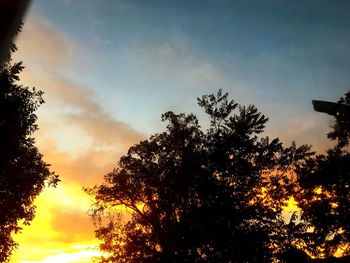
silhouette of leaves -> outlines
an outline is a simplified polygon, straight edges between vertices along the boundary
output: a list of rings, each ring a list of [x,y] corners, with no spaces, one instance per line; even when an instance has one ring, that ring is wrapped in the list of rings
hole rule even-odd
[[[11,254],[16,245],[11,235],[20,231],[19,222],[29,225],[35,214],[35,206],[33,202],[43,189],[46,184],[55,186],[59,180],[57,175],[49,170],[49,165],[43,161],[42,155],[34,145],[35,141],[32,135],[38,128],[36,123],[37,119],[35,112],[44,101],[42,98],[43,92],[21,86],[17,82],[19,79],[19,75],[23,68],[22,62],[11,64],[11,56],[9,55],[7,60],[3,62],[0,68],[0,208],[0,262],[8,262]],[[14,46],[12,50],[16,50]]]
[[[202,131],[195,116],[168,112],[162,115],[162,121],[168,121],[166,131],[155,135],[131,147],[126,155],[121,158],[117,168],[105,176],[105,183],[86,190],[95,200],[91,213],[97,227],[97,236],[102,242],[101,249],[108,252],[108,256],[100,258],[100,262],[269,262],[277,258],[280,253],[291,246],[290,236],[281,213],[290,193],[289,187],[292,182],[285,171],[292,171],[310,155],[308,146],[284,148],[278,139],[258,138],[258,134],[262,133],[268,119],[252,105],[245,107],[228,100],[228,94],[220,91],[215,95],[205,95],[198,99],[198,103],[209,116],[211,126],[206,131]]]

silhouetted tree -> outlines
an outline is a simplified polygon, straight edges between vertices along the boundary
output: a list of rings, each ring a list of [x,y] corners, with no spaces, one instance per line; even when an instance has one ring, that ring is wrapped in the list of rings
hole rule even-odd
[[[344,96],[339,99],[338,103],[338,107],[339,109],[336,115],[336,118],[334,126],[332,127],[333,129],[328,135],[329,138],[333,140],[337,140],[337,148],[344,148],[349,145],[350,135],[350,91],[348,91]],[[344,107],[339,107],[342,106]]]
[[[299,188],[297,188],[296,195],[297,200],[302,210],[300,226],[298,236],[301,246],[306,251],[313,256],[321,258],[330,258],[328,262],[335,262],[333,257],[338,249],[337,256],[343,256],[345,260],[350,261],[350,154],[349,150],[350,128],[350,115],[343,110],[335,116],[336,120],[332,130],[328,135],[329,138],[336,140],[336,144],[334,148],[328,150],[326,154],[321,154],[309,159],[305,165],[297,171]],[[346,95],[337,102],[340,104],[350,103],[350,91]]]
[[[33,219],[35,212],[35,205],[32,203],[42,190],[46,183],[54,185],[58,182],[58,177],[52,172],[50,172],[48,165],[42,160],[42,156],[34,144],[33,132],[37,129],[35,111],[43,101],[41,91],[32,90],[17,83],[19,80],[19,74],[23,68],[22,63],[11,64],[11,55],[9,54],[7,58],[0,66],[0,262],[7,262],[12,252],[16,245],[11,235],[21,230],[20,223],[27,225]],[[17,49],[13,45],[11,53]]]
[[[284,221],[281,215],[282,207],[286,203],[288,189],[291,185],[287,175],[308,155],[309,146],[284,148],[278,139],[270,140],[267,136],[259,139],[257,135],[263,132],[267,118],[251,105],[246,107],[227,100],[228,93],[222,94],[221,89],[216,96],[208,95],[198,99],[198,103],[210,117],[210,126],[206,133],[202,131],[195,116],[168,112],[162,115],[162,120],[169,122],[166,132],[157,134],[131,147],[126,155],[120,158],[118,167],[105,176],[105,183],[86,190],[94,197],[93,218],[97,226],[96,235],[102,241],[101,250],[108,252],[108,256],[100,258],[100,262],[269,262],[288,245]],[[232,113],[238,109],[238,113]]]

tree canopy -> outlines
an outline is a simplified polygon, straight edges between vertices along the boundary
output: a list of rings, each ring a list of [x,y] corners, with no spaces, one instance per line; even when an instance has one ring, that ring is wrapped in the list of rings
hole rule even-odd
[[[11,235],[21,230],[20,223],[28,225],[35,215],[35,206],[33,202],[43,189],[46,184],[56,185],[58,181],[57,175],[49,170],[49,165],[43,161],[43,157],[35,145],[35,141],[32,135],[38,128],[36,124],[37,117],[35,113],[40,104],[44,103],[42,96],[43,92],[28,88],[18,84],[19,78],[19,73],[23,70],[22,62],[11,64],[11,55],[9,54],[7,58],[0,66],[0,208],[0,262],[7,262],[16,244]],[[17,49],[13,45],[11,53]]]
[[[287,202],[293,184],[292,175],[295,169],[302,167],[310,155],[309,146],[305,145],[297,148],[294,143],[289,147],[284,147],[278,138],[272,139],[261,135],[268,119],[252,105],[242,106],[228,99],[228,93],[223,94],[220,89],[216,95],[206,95],[198,99],[198,104],[204,109],[210,120],[210,127],[204,132],[193,114],[176,114],[170,111],[162,115],[162,120],[169,122],[166,131],[155,135],[131,147],[126,155],[120,159],[117,167],[105,176],[105,183],[86,190],[94,197],[92,216],[97,226],[96,235],[102,241],[101,248],[108,255],[100,258],[101,262],[271,262],[287,249],[295,245],[289,235],[290,231],[282,216],[282,211]]]
[[[299,205],[302,210],[300,218],[301,221],[299,237],[303,244],[304,250],[316,257],[321,257],[330,258],[335,255],[343,257],[350,261],[350,154],[349,150],[350,128],[350,116],[344,112],[339,112],[335,117],[335,123],[328,137],[336,141],[336,145],[332,148],[328,150],[326,154],[320,154],[308,160],[305,166],[297,171],[298,179],[295,195]],[[347,92],[338,102],[338,104],[349,104],[350,98],[350,92]]]

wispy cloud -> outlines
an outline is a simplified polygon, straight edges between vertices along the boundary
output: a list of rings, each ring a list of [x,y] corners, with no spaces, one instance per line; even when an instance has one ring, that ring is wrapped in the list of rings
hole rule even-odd
[[[25,22],[24,26],[17,38],[16,42],[19,47],[19,51],[15,55],[15,59],[24,60],[26,64],[28,64],[35,68],[47,71],[50,70],[55,70],[60,67],[67,65],[71,61],[73,53],[73,46],[68,37],[63,35],[63,33],[57,30],[41,17],[31,14]]]
[[[161,89],[165,83],[176,85],[180,89],[184,88],[191,92],[201,92],[205,90],[211,90],[216,88],[230,85],[230,79],[225,76],[220,66],[221,61],[213,61],[202,54],[198,54],[196,44],[192,42],[191,38],[178,29],[172,29],[165,33],[154,32],[150,37],[136,37],[132,38],[121,48],[114,53],[114,60],[125,67],[119,68],[120,74],[142,76],[140,79],[146,80],[145,86],[151,83],[158,83],[160,87],[153,87],[153,89]],[[129,79],[129,81],[138,81],[133,79]]]
[[[92,233],[94,233],[94,228],[92,223],[90,219],[83,214],[79,212],[71,211],[65,211],[65,208],[57,211],[53,214],[52,221],[53,230],[61,234],[55,239],[63,243],[71,244],[74,243],[78,243],[83,240],[87,240],[91,239]]]
[[[72,54],[71,50],[76,49],[73,42],[66,38],[61,36],[58,31],[51,27],[38,17],[34,17],[33,19],[28,21],[23,30],[23,35],[20,35],[18,41],[19,51],[16,56],[24,59],[28,69],[23,76],[22,81],[27,85],[33,85],[45,91],[45,96],[48,105],[47,109],[59,115],[63,123],[55,122],[50,124],[79,127],[86,136],[90,137],[96,146],[103,145],[127,147],[141,139],[143,135],[124,122],[117,120],[103,109],[103,107],[96,101],[97,95],[93,90],[83,85],[67,79],[60,71],[62,67],[69,68]]]
[[[299,145],[305,144],[312,145],[312,151],[323,152],[327,149],[332,146],[333,142],[328,139],[326,135],[330,130],[330,126],[325,126],[325,119],[331,120],[326,115],[313,112],[308,112],[301,115],[296,116],[279,124],[277,124],[273,127],[267,127],[266,134],[273,137],[278,137],[284,142],[288,144],[294,140]]]

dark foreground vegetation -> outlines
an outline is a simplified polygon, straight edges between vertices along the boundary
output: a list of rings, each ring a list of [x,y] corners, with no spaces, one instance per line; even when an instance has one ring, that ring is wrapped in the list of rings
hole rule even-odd
[[[32,136],[37,129],[35,112],[40,105],[44,102],[42,98],[42,92],[18,84],[20,71],[21,72],[23,67],[21,62],[13,64],[11,61],[11,53],[15,51],[17,47],[13,46],[6,58],[0,65],[0,208],[0,262],[8,262],[11,254],[16,245],[11,235],[21,230],[20,224],[28,225],[34,217],[35,213],[35,209],[34,200],[42,191],[46,184],[55,186],[58,181],[57,175],[49,170],[49,165],[43,161],[42,155],[35,146],[35,142]]]
[[[350,194],[349,116],[338,112],[333,130],[328,136],[336,141],[336,145],[325,154],[313,154],[308,145],[284,147],[278,138],[260,137],[268,119],[252,105],[242,106],[228,99],[228,95],[220,91],[215,95],[207,95],[197,100],[210,119],[210,126],[205,132],[199,125],[196,116],[169,112],[162,115],[162,120],[168,122],[166,131],[155,135],[131,147],[126,155],[121,158],[117,167],[105,177],[105,183],[86,190],[96,199],[92,209],[92,216],[97,226],[96,235],[103,242],[100,248],[110,254],[100,258],[99,262],[304,262],[349,262]],[[290,197],[297,199],[301,213],[294,213],[290,219],[283,218],[282,212]],[[343,104],[350,99],[349,91],[338,103]]]

